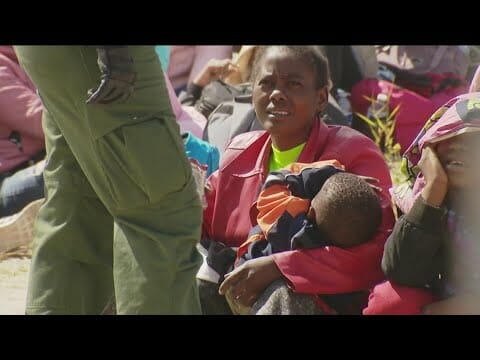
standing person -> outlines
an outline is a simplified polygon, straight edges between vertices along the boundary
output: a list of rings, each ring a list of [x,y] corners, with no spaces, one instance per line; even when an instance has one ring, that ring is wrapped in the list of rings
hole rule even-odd
[[[304,295],[341,293],[366,290],[383,278],[380,264],[384,242],[393,224],[393,215],[387,190],[391,185],[390,175],[384,159],[378,148],[370,139],[347,127],[339,126],[328,126],[319,119],[328,104],[329,68],[325,57],[312,46],[274,46],[258,48],[253,67],[253,102],[257,116],[265,130],[242,134],[233,139],[224,154],[219,171],[209,177],[207,196],[208,206],[204,213],[202,243],[222,243],[229,247],[238,247],[246,240],[257,212],[255,204],[258,194],[268,172],[284,167],[293,162],[309,163],[323,160],[336,159],[345,166],[345,171],[378,179],[377,185],[381,188],[382,224],[372,239],[361,245],[347,249],[332,246],[313,249],[302,249],[286,251],[247,261],[231,272],[222,286],[222,295],[229,287],[240,305],[251,306],[255,303],[256,314],[305,314],[322,313],[314,297]],[[209,296],[219,289],[217,284],[211,285],[199,280],[202,301],[219,300]],[[208,303],[202,303],[202,308],[209,308]]]
[[[201,259],[195,247],[200,235],[201,206],[176,122],[171,109],[161,66],[153,46],[17,46],[16,51],[20,62],[38,89],[45,108],[43,120],[48,161],[45,170],[46,201],[38,214],[27,298],[26,314],[100,314],[114,292],[118,314],[199,314],[200,310],[195,278]]]

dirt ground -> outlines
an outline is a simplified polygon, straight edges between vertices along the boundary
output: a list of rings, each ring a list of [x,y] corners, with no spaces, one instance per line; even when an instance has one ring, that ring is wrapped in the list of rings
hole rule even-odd
[[[9,256],[0,260],[0,315],[23,315],[25,311],[26,292],[27,288],[28,274],[31,259],[28,257]]]

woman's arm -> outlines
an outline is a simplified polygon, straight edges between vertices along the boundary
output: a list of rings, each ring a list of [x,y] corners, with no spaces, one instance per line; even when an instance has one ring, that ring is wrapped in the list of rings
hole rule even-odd
[[[266,287],[275,280],[283,277],[295,292],[306,293],[340,293],[357,291],[366,289],[379,282],[383,277],[380,266],[384,235],[381,235],[370,242],[354,248],[344,249],[333,247],[305,250],[288,251],[247,261],[227,275],[220,287],[220,293],[224,294],[231,286],[234,297],[242,305],[251,306]]]
[[[379,194],[382,207],[382,224],[374,237],[366,243],[352,248],[344,249],[331,246],[325,248],[290,251],[273,255],[276,264],[285,278],[289,281],[291,286],[295,291],[303,293],[322,293],[327,294],[365,290],[376,284],[384,278],[381,268],[381,261],[384,244],[394,225],[394,220],[389,191],[391,184],[390,174],[382,154],[373,142],[363,137],[352,137],[353,139],[331,147],[335,152],[330,150],[322,155],[322,159],[336,159],[345,166],[345,171],[355,174],[379,179],[377,185],[381,190]],[[357,151],[350,151],[353,147]]]
[[[403,286],[421,287],[436,281],[443,268],[443,243],[445,227],[445,210],[432,207],[426,204],[421,196],[415,201],[411,210],[397,221],[393,231],[386,243],[382,263],[382,268],[387,278]]]
[[[382,255],[384,240],[387,234],[379,232],[373,240],[354,248],[343,249],[331,246],[323,248],[291,251],[272,255],[277,266],[294,291],[302,293],[322,293],[327,294],[351,292],[367,289],[383,279],[383,275],[380,265]]]
[[[445,221],[446,209],[442,207],[448,190],[448,178],[433,148],[428,146],[422,150],[422,155],[418,165],[425,179],[426,184],[422,192],[406,215],[402,216],[397,223],[392,234],[386,244],[382,265],[387,278],[405,286],[423,286],[437,279],[443,267],[443,257],[442,253],[445,228]]]

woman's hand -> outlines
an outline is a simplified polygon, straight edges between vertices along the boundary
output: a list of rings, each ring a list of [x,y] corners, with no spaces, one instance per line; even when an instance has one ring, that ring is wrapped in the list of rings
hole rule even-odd
[[[280,278],[282,275],[275,262],[274,261],[272,256],[267,256],[250,260],[246,262],[226,275],[224,280],[219,289],[219,294],[224,295],[230,287],[231,289],[231,294],[234,300],[235,301],[244,306],[252,306],[264,290],[274,281]]]
[[[422,151],[422,155],[418,165],[424,176],[425,177],[426,185],[422,192],[422,197],[426,203],[434,207],[440,207],[443,203],[448,190],[448,177],[440,162],[440,161],[433,148],[426,146]]]
[[[238,66],[232,63],[231,59],[225,59],[221,60],[215,59],[211,59],[193,81],[194,84],[199,86],[204,87],[213,81],[224,78],[229,75],[236,70]]]

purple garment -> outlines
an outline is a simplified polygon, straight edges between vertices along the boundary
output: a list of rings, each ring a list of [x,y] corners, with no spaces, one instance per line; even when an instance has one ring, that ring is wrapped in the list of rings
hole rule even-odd
[[[199,112],[190,106],[182,106],[180,103],[171,83],[165,73],[165,80],[172,108],[182,133],[189,132],[195,136],[201,139],[203,135],[203,130],[205,126],[207,121],[205,117]]]

